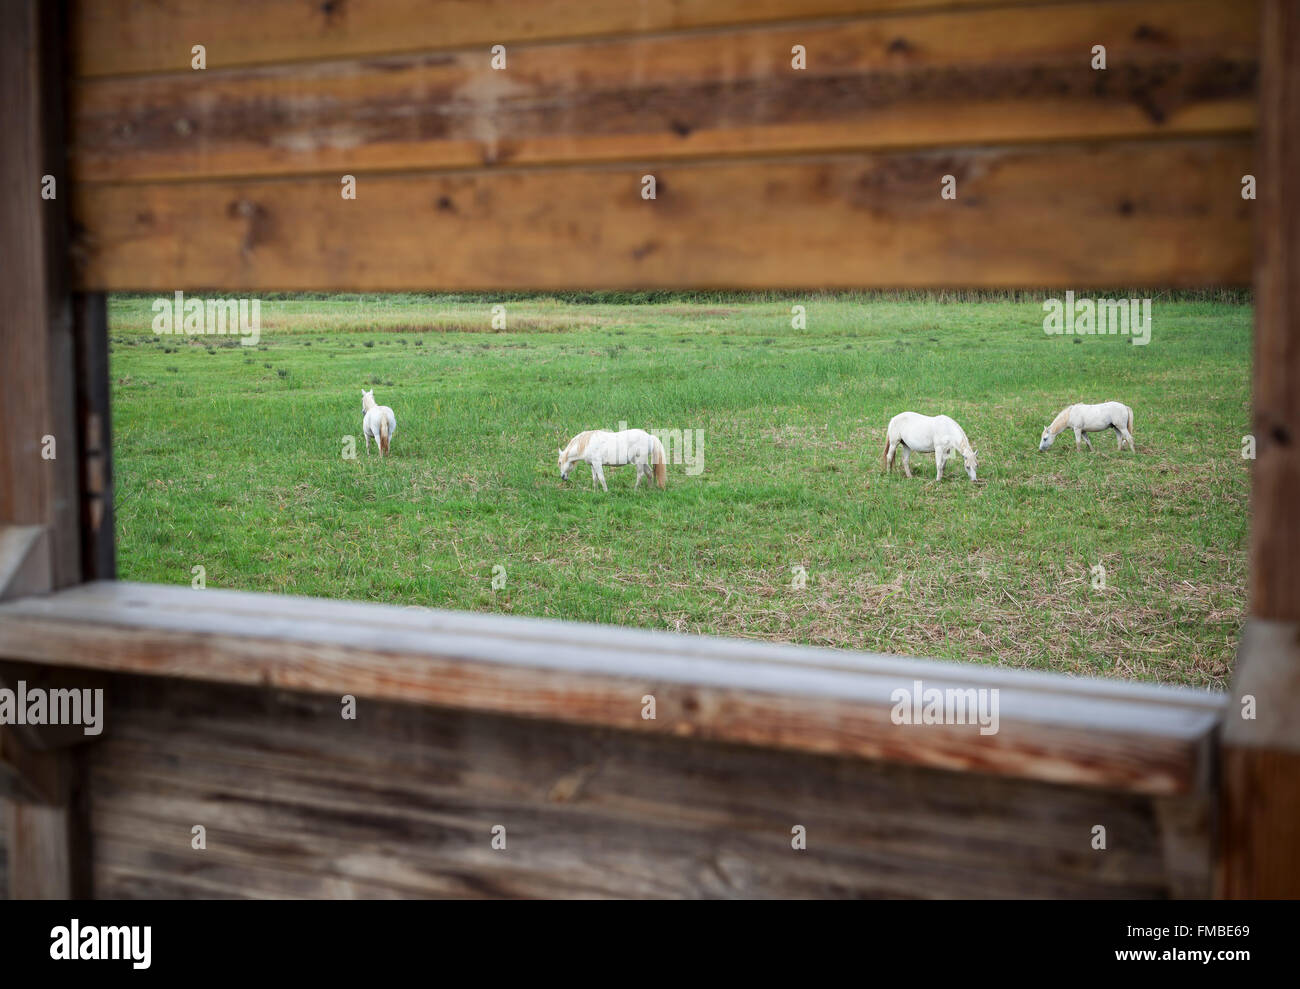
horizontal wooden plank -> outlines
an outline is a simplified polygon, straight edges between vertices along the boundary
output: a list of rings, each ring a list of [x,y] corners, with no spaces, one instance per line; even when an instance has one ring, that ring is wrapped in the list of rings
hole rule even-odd
[[[355,721],[342,721],[334,698],[139,677],[115,677],[109,689],[113,726],[89,752],[97,895],[356,897],[424,896],[705,897],[733,896],[1057,897],[1205,895],[1209,876],[1208,794],[1166,798],[733,746],[386,703],[362,703]],[[1091,848],[1091,827],[1104,825],[1111,840],[1104,854]],[[191,850],[188,839],[194,823],[206,827],[207,849]],[[1175,834],[1166,823],[1171,808],[1195,824]],[[808,850],[790,848],[791,828],[806,828]],[[506,851],[490,848],[491,828],[506,827]]]
[[[1078,680],[999,669],[535,620],[406,610],[385,606],[151,585],[103,583],[0,605],[0,654],[54,665],[245,684],[543,718],[672,736],[683,736],[1154,793],[1187,793],[1203,785],[1207,742],[1222,712],[1222,697],[1204,692]],[[997,689],[1000,725],[996,734],[981,734],[975,725],[897,725],[890,719],[896,689],[912,690],[916,681],[940,689]],[[657,718],[642,718],[644,696],[656,697]]]
[[[836,156],[814,159],[646,165],[361,177],[356,200],[343,200],[335,177],[253,181],[80,186],[74,190],[80,287],[92,290],[450,290],[693,288],[763,289],[937,286],[992,287],[1243,284],[1249,279],[1251,203],[1240,198],[1241,176],[1251,170],[1250,142],[1225,139]],[[657,199],[642,199],[644,174],[657,178]],[[941,199],[942,182],[954,178],[957,199]]]
[[[73,89],[72,168],[81,182],[331,173],[528,164],[817,151],[1242,131],[1254,127],[1257,28],[1252,9],[1215,0],[1146,0],[1135,3],[1086,3],[744,29],[707,34],[521,47],[511,53],[507,71],[494,72],[484,51],[86,81]],[[1090,45],[1107,46],[1108,70],[1097,72],[1090,65]],[[791,69],[791,48],[798,43],[809,53],[806,70]]]
[[[312,4],[296,0],[237,0],[219,5],[206,0],[170,0],[165,4],[141,4],[134,0],[74,0],[73,59],[79,77],[190,69],[193,44],[206,45],[209,68],[503,44],[606,35],[652,33],[796,19],[802,20],[856,14],[988,5],[988,0],[637,0],[475,0],[321,0]]]

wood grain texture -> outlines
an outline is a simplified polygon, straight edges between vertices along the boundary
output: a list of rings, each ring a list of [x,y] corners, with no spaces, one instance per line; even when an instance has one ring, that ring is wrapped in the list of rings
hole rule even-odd
[[[0,655],[68,667],[280,688],[622,728],[656,737],[689,737],[1160,794],[1203,791],[1209,748],[1223,698],[1205,692],[1066,678],[983,667],[491,615],[472,615],[259,594],[123,583],[99,583],[54,595],[0,604]],[[998,690],[1000,725],[996,734],[981,734],[976,725],[897,725],[890,719],[896,689],[912,690],[919,679],[925,687]],[[656,698],[656,719],[641,717],[646,695]]]
[[[69,816],[66,807],[31,803],[15,800],[4,800],[4,806],[7,811],[6,834],[9,844],[7,867],[10,899],[67,899],[74,895],[70,866],[73,856]]]
[[[1240,199],[1241,175],[1251,169],[1248,141],[1123,142],[1107,145],[842,155],[810,160],[691,163],[361,177],[355,202],[342,199],[336,177],[254,181],[79,186],[74,212],[83,229],[79,285],[86,290],[433,290],[696,288],[774,289],[891,286],[1086,286],[1239,284],[1249,279],[1251,204]],[[643,174],[657,176],[657,199],[641,198]],[[956,179],[957,199],[939,196],[945,175]]]
[[[1300,895],[1300,802],[1296,780],[1300,778],[1300,752],[1232,745],[1225,747],[1221,760],[1224,779],[1222,818],[1223,838],[1216,885],[1217,895],[1229,899],[1297,899]]]
[[[0,524],[0,600],[43,593],[51,587],[51,568],[50,535],[48,527],[41,525],[20,525]]]
[[[1300,113],[1300,6],[1284,0],[1269,0],[1263,5],[1261,104],[1258,187],[1254,425],[1257,447],[1252,489],[1250,618],[1243,633],[1223,735],[1222,852],[1218,880],[1218,894],[1231,898],[1300,898],[1300,525],[1295,514],[1300,495],[1300,192],[1295,186],[1300,169],[1300,136],[1294,123]],[[1242,701],[1249,696],[1256,704],[1255,718],[1243,718]]]
[[[122,676],[110,688],[111,731],[88,752],[93,806],[96,897],[120,897],[868,897],[1156,897],[1205,894],[1210,873],[1207,830],[1169,844],[1163,820],[1172,813],[1204,820],[1205,795],[1163,798],[810,755],[363,700],[356,721],[344,721],[336,698]],[[1091,849],[1091,828],[1107,827],[1108,851]],[[791,828],[806,828],[807,851],[791,849]],[[491,849],[492,827],[506,827],[506,850]],[[206,828],[206,850],[191,849],[193,825]]]
[[[165,4],[141,4],[133,0],[74,0],[74,60],[77,76],[99,76],[190,69],[193,44],[206,45],[209,68],[472,47],[488,50],[492,45],[608,35],[656,33],[795,19],[805,20],[846,15],[983,6],[989,0],[637,0],[478,0],[468,3],[461,0],[233,0],[216,6],[208,0],[172,0]],[[1024,0],[1003,4],[1018,7]]]
[[[7,142],[0,160],[0,266],[0,308],[5,324],[0,336],[0,365],[4,370],[4,387],[0,389],[0,525],[35,525],[47,528],[48,576],[52,586],[61,587],[81,580],[78,467],[78,435],[74,396],[74,354],[67,257],[67,202],[71,194],[63,162],[64,143],[61,64],[58,60],[58,4],[27,0],[0,5],[0,130]],[[43,176],[50,174],[56,179],[58,197],[42,199]],[[55,438],[56,458],[43,459],[44,436]]]
[[[1250,617],[1244,628],[1221,735],[1221,829],[1217,885],[1218,894],[1228,898],[1300,898],[1300,719],[1296,717],[1300,702],[1300,623]]]
[[[1300,622],[1300,528],[1294,516],[1300,501],[1300,333],[1300,192],[1296,179],[1300,169],[1300,6],[1271,0],[1263,8],[1261,102],[1264,118],[1259,136],[1255,281],[1254,435],[1258,441],[1252,488],[1250,606],[1252,615],[1268,619]]]
[[[27,744],[16,727],[8,724],[0,724],[0,797],[52,806],[65,803],[69,783],[64,768],[60,765],[58,753],[36,749]],[[0,686],[11,688],[11,684],[0,681]]]
[[[72,165],[78,182],[205,178],[380,171],[777,153],[1250,131],[1254,124],[1257,30],[1253,8],[1211,0],[1148,0],[1136,3],[1079,3],[1024,9],[988,9],[667,36],[520,47],[510,54],[507,71],[494,71],[484,50],[85,81],[73,90]],[[1107,46],[1108,70],[1091,69],[1090,45]],[[809,53],[806,70],[792,70],[790,49],[798,43]]]

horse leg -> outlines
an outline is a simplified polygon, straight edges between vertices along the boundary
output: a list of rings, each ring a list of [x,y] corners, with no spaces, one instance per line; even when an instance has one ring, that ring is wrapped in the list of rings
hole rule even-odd
[[[1076,451],[1081,451],[1081,441],[1083,437],[1082,430],[1077,427],[1073,429],[1076,440]]]
[[[369,447],[370,437],[369,433],[363,430],[363,435],[365,440],[365,444],[367,455],[369,455]]]
[[[1093,448],[1088,436],[1085,432],[1083,435],[1083,441],[1084,445],[1088,448],[1089,452],[1093,452]]]
[[[936,446],[935,454],[936,462],[936,482],[942,482],[943,470],[945,461],[943,449]]]
[[[905,475],[909,480],[912,476],[912,473],[910,469],[910,448],[904,443],[902,447],[903,451],[902,464]]]
[[[636,479],[634,485],[634,491],[638,489],[642,479],[644,468],[639,462],[636,466]]]
[[[593,487],[595,486],[595,482],[598,481],[603,491],[607,492],[608,490],[601,463],[598,461],[592,462],[593,480]]]

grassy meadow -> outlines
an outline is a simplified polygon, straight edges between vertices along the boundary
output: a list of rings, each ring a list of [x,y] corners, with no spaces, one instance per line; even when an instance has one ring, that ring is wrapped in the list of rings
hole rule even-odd
[[[155,336],[150,297],[113,296],[110,315],[119,577],[130,580],[189,584],[192,566],[204,565],[208,586],[543,616],[966,660],[1083,674],[1224,687],[1244,614],[1249,466],[1239,451],[1249,426],[1250,306],[1223,301],[1154,301],[1152,343],[1134,347],[1127,337],[1047,337],[1040,301],[940,301],[931,296],[507,298],[507,331],[491,330],[491,301],[467,296],[263,297],[261,344],[245,348],[232,337]],[[608,470],[609,494],[594,491],[586,464],[560,482],[555,450],[583,428],[616,428],[620,421],[647,429],[703,430],[703,473],[670,464],[668,489],[633,490],[634,468]],[[880,470],[887,419],[906,409],[955,417],[980,453],[980,482],[970,483],[956,460],[936,485],[932,455],[913,455],[914,478]],[[1068,431],[1047,454],[1036,450],[1040,431],[1065,404],[1116,399],[1134,407],[1137,455],[1116,452],[1114,434],[1093,434],[1094,453],[1077,453]],[[360,390],[370,388],[398,417],[391,458],[365,454]],[[807,328],[791,329],[791,305],[806,305]],[[505,567],[505,588],[492,589],[493,567]],[[356,459],[343,457],[347,436],[355,437]]]

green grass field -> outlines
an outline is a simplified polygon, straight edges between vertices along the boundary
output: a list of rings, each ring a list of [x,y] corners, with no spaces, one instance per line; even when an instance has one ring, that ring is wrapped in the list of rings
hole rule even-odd
[[[265,299],[259,347],[220,337],[154,336],[149,298],[113,297],[110,306],[119,577],[182,584],[202,564],[209,586],[533,615],[826,645],[1194,685],[1225,686],[1245,607],[1248,468],[1240,449],[1249,426],[1250,306],[1218,301],[1155,301],[1152,343],[1134,347],[1127,337],[1047,337],[1040,302],[941,302],[929,297],[681,298],[649,302],[508,299],[508,332],[491,332],[490,300],[423,296]],[[560,482],[555,450],[582,428],[616,428],[620,420],[645,429],[703,430],[703,473],[671,465],[667,490],[632,490],[633,468],[609,471],[610,493],[593,492],[586,464]],[[957,461],[937,485],[931,455],[913,456],[914,479],[880,471],[885,425],[894,412],[953,415],[980,452],[980,483],[970,484]],[[1137,455],[1116,452],[1113,434],[1094,434],[1095,453],[1077,454],[1068,432],[1049,453],[1037,452],[1039,432],[1066,403],[1117,399],[1134,407]],[[361,388],[395,409],[398,425],[390,459],[364,453]],[[790,328],[793,303],[807,305],[807,329]],[[355,436],[357,459],[344,459],[344,436]],[[491,588],[496,565],[506,568],[505,588]],[[1105,587],[1092,586],[1095,566],[1105,567]],[[806,569],[806,587],[794,587],[795,566]]]

